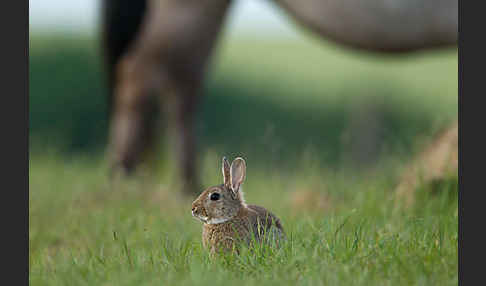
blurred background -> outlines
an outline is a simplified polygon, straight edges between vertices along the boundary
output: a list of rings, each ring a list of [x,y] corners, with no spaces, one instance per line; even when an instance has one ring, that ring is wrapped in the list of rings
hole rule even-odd
[[[205,86],[205,96],[197,117],[199,149],[202,155],[210,149],[220,155],[245,155],[252,165],[283,166],[292,165],[308,151],[317,163],[326,168],[374,169],[391,161],[406,161],[429,136],[457,118],[457,50],[453,48],[393,56],[356,51],[327,41],[299,29],[277,6],[265,1],[250,0],[235,2],[213,58]],[[72,2],[48,0],[30,2],[30,146],[32,154],[44,153],[48,150],[68,156],[76,154],[102,155],[107,141],[107,129],[106,82],[102,64],[99,30],[99,2],[94,0]]]

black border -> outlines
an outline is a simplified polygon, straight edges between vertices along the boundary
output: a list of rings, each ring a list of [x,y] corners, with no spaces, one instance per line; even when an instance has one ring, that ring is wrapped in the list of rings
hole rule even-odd
[[[28,285],[29,265],[28,214],[29,210],[28,149],[28,99],[29,83],[28,79],[29,57],[29,1],[1,1],[0,8],[0,25],[2,40],[0,45],[2,62],[0,70],[2,100],[0,106],[1,145],[2,171],[2,205],[0,214],[3,222],[2,227],[2,247],[4,251],[4,263],[2,280],[4,284],[21,285]],[[13,284],[8,281],[15,281]]]
[[[484,78],[485,61],[484,54],[486,47],[484,39],[484,10],[481,6],[475,7],[471,4],[481,4],[481,1],[475,1],[459,0],[459,39],[458,43],[459,49],[458,80],[459,98],[458,96],[459,116],[459,218],[458,243],[459,275],[460,285],[482,285],[484,278],[484,237],[481,233],[484,229],[484,217],[485,201],[478,196],[484,195],[486,183],[484,179],[485,153],[486,142],[485,138],[484,115],[486,105],[481,102],[485,95]],[[469,40],[466,44],[466,34],[470,34]],[[469,132],[469,139],[464,138]],[[463,84],[467,77],[467,85]],[[469,9],[464,5],[469,4]],[[467,173],[465,168],[467,161]]]

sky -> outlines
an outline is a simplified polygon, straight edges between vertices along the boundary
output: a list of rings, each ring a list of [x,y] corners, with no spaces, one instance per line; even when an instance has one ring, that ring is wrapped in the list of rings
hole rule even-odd
[[[103,0],[29,0],[29,20],[31,30],[36,31],[40,30],[43,31],[64,32],[95,33],[99,20],[99,3]],[[231,8],[226,27],[228,33],[244,33],[287,36],[296,36],[297,32],[294,26],[280,8],[268,0],[240,0],[234,2]]]

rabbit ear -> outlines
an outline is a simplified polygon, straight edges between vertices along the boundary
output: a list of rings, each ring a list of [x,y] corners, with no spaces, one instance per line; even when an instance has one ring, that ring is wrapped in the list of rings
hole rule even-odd
[[[224,186],[228,188],[232,187],[231,186],[230,167],[230,165],[226,157],[223,157],[222,162],[222,172],[224,180]]]
[[[246,172],[246,164],[243,158],[238,157],[232,162],[231,166],[231,170],[230,174],[231,178],[231,188],[235,194],[239,191],[240,187],[243,182],[245,178]]]

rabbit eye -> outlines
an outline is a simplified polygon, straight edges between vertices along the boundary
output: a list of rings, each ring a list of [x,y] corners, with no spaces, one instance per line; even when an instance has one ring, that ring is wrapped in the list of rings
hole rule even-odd
[[[210,197],[210,200],[215,201],[220,199],[220,194],[218,193],[212,193]]]

